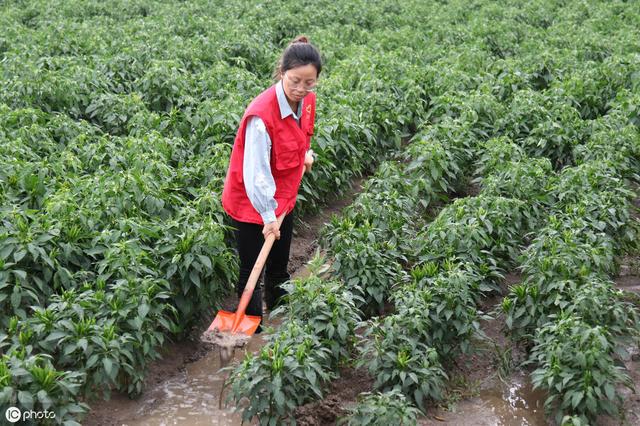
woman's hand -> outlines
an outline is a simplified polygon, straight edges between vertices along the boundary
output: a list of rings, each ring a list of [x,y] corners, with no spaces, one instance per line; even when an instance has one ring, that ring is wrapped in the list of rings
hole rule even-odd
[[[313,155],[313,150],[310,149],[305,155],[304,165],[305,167],[305,173],[307,173],[311,171],[314,160]]]
[[[264,225],[262,233],[266,241],[267,236],[272,232],[275,236],[276,240],[280,239],[280,230],[278,229],[278,225],[277,221],[275,221]]]

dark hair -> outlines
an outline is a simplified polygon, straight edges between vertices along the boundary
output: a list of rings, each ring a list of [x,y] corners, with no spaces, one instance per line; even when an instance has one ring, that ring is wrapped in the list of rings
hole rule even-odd
[[[322,68],[322,64],[320,54],[317,48],[309,42],[307,37],[303,35],[297,37],[286,47],[279,60],[274,71],[273,78],[277,81],[280,77],[280,75],[290,69],[310,64],[316,68],[318,77],[319,76]]]

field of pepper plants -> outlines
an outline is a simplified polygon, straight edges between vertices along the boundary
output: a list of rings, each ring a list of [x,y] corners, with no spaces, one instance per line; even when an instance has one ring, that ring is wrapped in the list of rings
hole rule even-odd
[[[317,120],[312,146],[319,156],[312,173],[304,176],[297,213],[317,213],[332,196],[344,194],[355,177],[368,176],[362,193],[321,231],[321,243],[327,254],[309,264],[310,277],[288,282],[289,300],[276,313],[285,319],[262,350],[230,369],[228,400],[242,409],[244,420],[273,425],[295,422],[295,408],[321,398],[344,364],[367,369],[375,385],[341,421],[350,424],[412,424],[446,396],[450,371],[458,355],[471,353],[483,335],[479,322],[490,317],[504,321],[504,332],[526,351],[533,385],[546,391],[548,420],[560,424],[593,424],[601,415],[622,416],[620,387],[634,385],[621,363],[640,336],[638,309],[614,284],[622,256],[637,256],[640,229],[635,206],[640,167],[640,4],[622,1],[409,1],[285,2],[116,0],[111,2],[18,0],[0,3],[0,379],[0,407],[55,411],[53,423],[78,424],[86,417],[89,402],[120,392],[135,397],[144,391],[144,376],[166,342],[188,337],[230,294],[238,271],[231,230],[220,204],[220,194],[238,121],[249,101],[272,83],[272,72],[281,50],[298,34],[306,34],[322,53],[325,67],[319,79]],[[491,312],[482,312],[481,302],[492,295],[504,298]],[[519,270],[521,282],[506,288],[503,275]]]

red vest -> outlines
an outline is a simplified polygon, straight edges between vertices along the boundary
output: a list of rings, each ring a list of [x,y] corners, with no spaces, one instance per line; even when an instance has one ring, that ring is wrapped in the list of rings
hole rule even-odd
[[[263,224],[263,220],[251,203],[246,193],[243,180],[244,139],[246,125],[250,116],[259,116],[264,123],[272,144],[271,151],[271,170],[276,186],[275,198],[277,205],[275,212],[277,218],[282,212],[291,212],[296,202],[306,152],[310,146],[310,140],[313,133],[315,116],[315,95],[312,91],[304,99],[300,128],[291,114],[284,119],[281,117],[274,84],[255,98],[248,106],[241,120],[232,151],[222,194],[222,204],[225,211],[233,218],[239,221],[259,224]]]

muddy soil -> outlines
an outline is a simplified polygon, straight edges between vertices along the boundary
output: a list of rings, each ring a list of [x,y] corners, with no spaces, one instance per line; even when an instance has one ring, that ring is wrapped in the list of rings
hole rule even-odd
[[[344,367],[339,371],[340,377],[333,382],[331,384],[324,399],[298,407],[295,412],[296,423],[301,426],[309,426],[332,425],[336,423],[337,419],[347,414],[347,409],[354,406],[358,395],[363,392],[371,391],[374,380],[365,370],[351,367]]]
[[[97,401],[88,403],[92,409],[82,424],[90,426],[108,426],[158,424],[240,424],[241,417],[230,410],[222,411],[223,416],[228,417],[228,421],[218,421],[212,418],[201,422],[178,416],[162,411],[162,407],[177,403],[188,412],[200,410],[206,414],[208,407],[217,406],[217,399],[212,394],[209,402],[205,402],[207,393],[221,385],[216,377],[211,377],[211,382],[200,376],[214,376],[220,367],[218,349],[214,344],[202,342],[199,338],[216,313],[212,311],[203,319],[200,329],[195,329],[186,340],[178,342],[169,342],[161,350],[162,358],[150,365],[145,381],[145,390],[138,399],[130,399],[127,395],[115,392],[109,401]],[[344,207],[352,203],[354,198],[362,189],[362,184],[367,177],[354,179],[351,188],[341,197],[328,201],[328,206],[319,213],[303,217],[296,221],[292,240],[289,267],[292,277],[303,276],[306,272],[305,264],[313,255],[318,247],[317,237],[320,230],[333,214],[339,214]],[[246,349],[256,351],[264,344],[262,337],[256,336]],[[232,296],[223,302],[223,309],[234,310],[237,303],[237,297]],[[240,361],[244,351],[237,350],[234,359]],[[270,322],[265,315],[266,326]],[[198,392],[205,393],[205,399]]]
[[[620,289],[627,292],[633,292],[640,295],[640,255],[632,256],[629,255],[624,257],[621,261],[619,276],[615,278],[616,286]]]
[[[459,357],[449,372],[451,379],[446,400],[437,405],[431,406],[428,415],[419,419],[419,425],[502,425],[511,426],[552,424],[544,417],[543,403],[546,397],[544,392],[533,390],[528,377],[529,371],[519,367],[526,356],[522,348],[513,345],[503,334],[501,319],[482,320],[481,327],[489,340],[476,344],[474,353]],[[239,425],[242,418],[230,408],[218,409],[216,396],[223,377],[215,373],[220,367],[216,345],[188,340],[166,345],[163,360],[153,364],[147,377],[145,394],[139,400],[131,400],[120,394],[115,394],[111,401],[96,403],[85,424],[102,426],[121,425],[208,425],[212,424]],[[360,393],[373,390],[373,378],[364,370],[346,366],[341,369],[339,378],[331,383],[324,399],[297,408],[295,412],[296,422],[302,426],[333,425],[354,406]],[[351,203],[361,188],[362,179],[355,182],[353,188],[347,195],[332,203],[330,208],[296,223],[296,233],[292,242],[290,270],[294,277],[305,273],[304,265],[313,255],[317,247],[318,231],[334,212],[338,214],[343,207]],[[616,285],[640,301],[640,255],[624,257]],[[624,400],[622,420],[601,416],[596,423],[608,426],[619,425],[640,425],[640,395],[625,388],[620,388]],[[640,356],[636,347],[628,349],[632,355],[625,363],[636,388],[640,393]],[[480,309],[488,313],[501,301],[500,295],[484,300]],[[507,292],[508,286],[520,282],[520,275],[508,273],[503,286],[503,294]],[[256,351],[265,343],[258,335],[245,350]],[[478,188],[471,186],[459,196],[474,195]],[[226,308],[233,309],[237,300],[231,298],[224,303]],[[245,352],[238,350],[234,360],[239,361]]]
[[[526,356],[524,349],[514,344],[505,336],[500,317],[481,321],[481,328],[489,340],[477,343],[474,353],[458,358],[448,373],[451,378],[445,401],[428,409],[429,414],[418,419],[418,424],[423,426],[452,425],[494,426],[553,425],[545,415],[543,406],[546,396],[544,391],[533,389],[528,376],[531,370],[520,367]],[[356,405],[359,392],[373,392],[373,379],[364,371],[346,367],[341,373],[341,377],[333,383],[324,399],[299,407],[294,415],[298,424],[310,426],[322,426],[335,425],[339,418],[348,415],[350,409]],[[629,348],[631,358],[624,362],[637,390],[636,394],[624,387],[618,388],[624,399],[621,420],[601,415],[596,424],[605,426],[624,425],[640,425],[640,356],[637,348]],[[628,283],[638,283],[640,276],[627,274],[616,278],[617,285],[631,291],[636,290]],[[490,312],[501,300],[501,295],[485,299],[479,308],[484,312]],[[502,292],[506,293],[509,286],[521,281],[520,275],[513,273],[505,275]],[[628,258],[622,265],[640,261],[640,257]]]
[[[418,420],[421,425],[449,424],[456,425],[482,424],[497,425],[545,424],[541,407],[545,397],[541,392],[533,391],[523,372],[512,373],[517,365],[524,360],[525,354],[521,349],[513,346],[503,333],[501,320],[494,319],[481,321],[481,327],[488,338],[487,342],[477,343],[474,353],[456,358],[455,365],[448,372],[452,382],[446,399],[442,404],[429,407],[429,415]],[[341,377],[333,383],[324,399],[300,407],[296,410],[295,417],[298,424],[311,426],[334,425],[339,418],[348,414],[349,409],[355,406],[360,392],[373,392],[373,380],[366,371],[346,368],[341,371]],[[502,298],[498,295],[484,301],[480,309],[486,312],[491,311]],[[520,281],[520,276],[516,274],[509,274],[505,277],[504,290],[510,285]],[[501,358],[506,365],[499,368]]]
[[[451,378],[450,385],[445,401],[430,409],[428,415],[418,420],[420,425],[497,425],[510,426],[533,425],[546,425],[543,408],[543,404],[546,397],[544,392],[533,389],[528,377],[528,371],[520,367],[526,359],[526,352],[507,338],[503,329],[503,319],[493,314],[491,319],[481,320],[480,327],[488,339],[477,342],[472,353],[460,356],[455,360],[455,365],[448,373]],[[491,312],[502,301],[502,296],[496,295],[482,301],[479,309],[486,313]],[[506,295],[509,286],[521,282],[521,275],[514,273],[505,275],[502,291]]]

